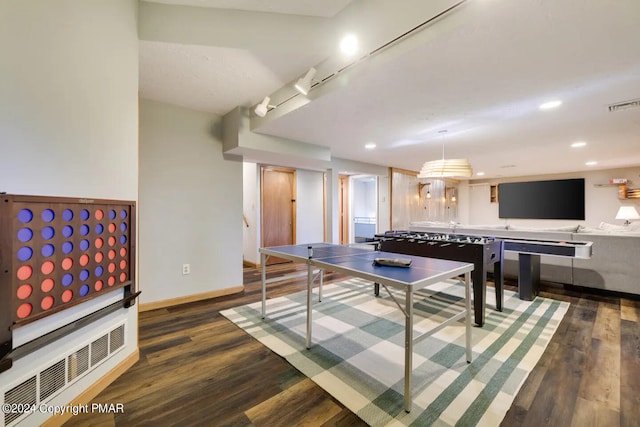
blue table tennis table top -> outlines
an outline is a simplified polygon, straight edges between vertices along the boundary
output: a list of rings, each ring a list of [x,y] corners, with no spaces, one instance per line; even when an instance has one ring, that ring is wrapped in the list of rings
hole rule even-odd
[[[263,253],[300,262],[308,262],[320,268],[348,273],[352,272],[359,276],[365,275],[400,283],[413,284],[427,280],[444,279],[452,277],[457,271],[462,274],[473,269],[473,265],[469,263],[385,252],[360,247],[325,243],[313,243],[311,244],[291,245],[263,248],[259,250]],[[412,260],[410,267],[398,267],[374,265],[374,258],[407,258]]]

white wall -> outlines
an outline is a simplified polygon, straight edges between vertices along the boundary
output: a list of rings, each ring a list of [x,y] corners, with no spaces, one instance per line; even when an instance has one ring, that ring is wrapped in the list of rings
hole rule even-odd
[[[607,184],[611,178],[625,178],[632,181],[630,187],[640,187],[640,167],[609,170],[601,170],[578,173],[530,176],[499,180],[475,181],[468,186],[468,209],[460,222],[466,224],[486,225],[491,224],[508,224],[513,226],[534,227],[559,227],[579,224],[594,227],[603,222],[618,224],[623,222],[614,219],[618,209],[621,205],[633,205],[640,209],[640,200],[619,200],[617,186],[599,186],[599,184]],[[489,185],[504,182],[533,181],[538,180],[567,179],[571,178],[585,178],[585,209],[586,213],[584,221],[570,220],[541,220],[511,219],[507,220],[498,218],[498,203],[489,203]],[[460,195],[461,207],[467,203],[465,193],[461,191]]]
[[[388,175],[378,176],[378,200],[377,223],[377,231],[382,232],[387,231],[392,229],[391,222],[391,204],[390,199],[391,199],[390,176]]]
[[[221,118],[209,114],[142,99],[140,105],[140,270],[145,280],[140,301],[147,303],[210,292],[243,285],[242,269],[243,215],[242,189],[243,169],[241,162],[225,160],[222,155]],[[190,264],[191,274],[182,275],[182,264]]]
[[[296,185],[297,196],[296,197],[296,244],[319,242],[324,241],[323,231],[324,229],[324,203],[323,184],[324,178],[322,172],[309,171],[303,170],[297,170],[296,175],[297,180]]]
[[[0,121],[3,166],[0,170],[0,192],[36,194],[79,197],[137,199],[137,102],[138,48],[134,0],[100,0],[88,2],[79,0],[48,1],[27,0],[2,2],[0,9]]]
[[[243,212],[246,219],[246,223],[243,228],[243,260],[253,264],[259,264],[259,258],[258,251],[260,244],[260,214],[259,181],[260,177],[258,164],[245,162],[243,164]]]
[[[3,165],[0,169],[0,191],[17,194],[137,200],[138,162],[138,93],[137,0],[58,0],[2,1],[0,8],[0,147]],[[67,336],[15,361],[13,368],[0,374],[0,392],[16,385],[43,367],[64,357],[65,352],[109,326],[125,322],[126,333],[124,349],[53,399],[54,404],[66,404],[137,350],[137,305],[130,309],[122,309]],[[69,322],[73,320],[70,313],[88,309],[92,312],[103,304],[98,298],[57,314]],[[48,416],[37,412],[28,417],[22,425],[39,425]],[[48,331],[47,318],[30,325],[31,330]],[[138,276],[138,285],[145,277]]]
[[[353,217],[376,218],[377,216],[377,194],[376,189],[377,185],[374,179],[366,177],[367,178],[356,178],[352,179],[352,190],[353,198],[352,202],[353,206]]]

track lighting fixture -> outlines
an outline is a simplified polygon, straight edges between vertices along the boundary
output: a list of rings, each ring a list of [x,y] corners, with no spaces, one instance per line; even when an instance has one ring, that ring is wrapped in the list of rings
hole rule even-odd
[[[299,79],[295,85],[295,87],[302,95],[307,95],[311,88],[312,80],[316,73],[316,68],[311,67],[304,77]]]
[[[273,108],[275,108],[275,106],[271,105],[269,105],[270,99],[267,95],[261,103],[257,105],[254,111],[257,116],[261,117],[265,117],[269,110]]]

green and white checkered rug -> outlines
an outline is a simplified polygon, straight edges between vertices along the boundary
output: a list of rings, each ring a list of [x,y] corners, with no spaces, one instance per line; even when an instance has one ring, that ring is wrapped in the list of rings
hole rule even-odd
[[[489,291],[486,323],[483,328],[474,327],[472,331],[473,361],[469,365],[465,359],[464,319],[415,345],[413,359],[413,406],[410,414],[403,411],[404,369],[404,316],[382,288],[380,297],[374,297],[372,283],[357,278],[324,286],[322,303],[313,302],[313,344],[310,350],[305,349],[306,319],[306,292],[267,300],[267,320],[260,317],[261,302],[222,311],[222,314],[297,368],[370,425],[377,426],[475,426],[498,426],[523,383],[540,358],[568,308],[568,303],[538,297],[533,301],[521,301],[514,292],[505,291],[504,312],[495,312],[494,292]],[[427,317],[415,316],[415,331],[421,332],[429,329],[446,317],[463,308],[464,285],[452,279],[429,288],[437,293],[415,295],[415,313]]]

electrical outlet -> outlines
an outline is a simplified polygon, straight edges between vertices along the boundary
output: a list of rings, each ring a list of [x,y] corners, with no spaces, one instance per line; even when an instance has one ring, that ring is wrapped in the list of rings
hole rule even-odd
[[[185,275],[189,275],[190,273],[190,264],[183,264],[182,267],[182,274]]]

